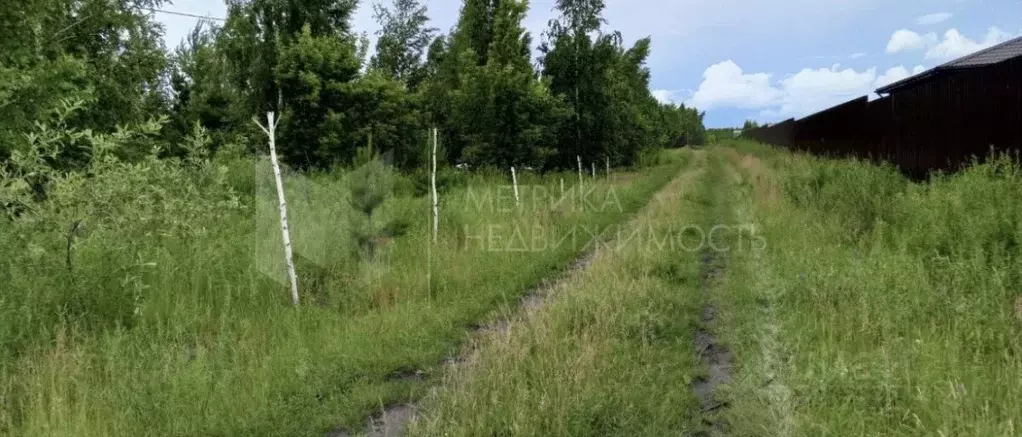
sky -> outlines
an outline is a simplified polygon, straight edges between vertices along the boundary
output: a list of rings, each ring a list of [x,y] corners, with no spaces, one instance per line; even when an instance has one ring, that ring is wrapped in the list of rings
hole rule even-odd
[[[652,52],[647,63],[652,75],[650,89],[659,100],[685,104],[706,112],[705,123],[708,127],[739,127],[746,119],[767,122],[800,117],[873,92],[876,88],[1022,34],[1022,0],[606,0],[606,28],[621,31],[627,44],[648,36],[652,37]],[[461,0],[425,0],[433,26],[448,32],[456,22]],[[555,17],[554,0],[534,0],[526,24],[537,46],[549,20]],[[214,17],[226,16],[224,3],[216,1],[178,0],[164,6],[165,10]],[[199,21],[195,18],[155,14],[164,25],[166,46],[174,48]],[[353,20],[355,30],[373,35],[379,27],[372,18],[372,0],[362,0]]]

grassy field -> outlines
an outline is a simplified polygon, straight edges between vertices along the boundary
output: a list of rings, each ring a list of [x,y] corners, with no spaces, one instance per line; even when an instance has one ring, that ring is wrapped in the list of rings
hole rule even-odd
[[[368,414],[390,404],[422,399],[412,436],[738,435],[747,436],[1018,436],[1022,406],[1022,173],[1015,163],[999,160],[923,183],[909,182],[890,167],[809,157],[739,141],[700,150],[674,151],[644,170],[586,181],[590,202],[572,201],[576,175],[521,175],[520,207],[502,174],[480,174],[449,181],[442,202],[441,244],[429,246],[429,205],[409,180],[395,179],[395,193],[374,220],[404,219],[409,232],[381,243],[376,257],[368,261],[353,255],[345,173],[289,178],[304,305],[291,309],[281,277],[278,232],[271,190],[253,183],[252,161],[232,161],[186,174],[151,172],[127,181],[115,174],[93,184],[95,194],[72,190],[51,199],[52,209],[20,221],[0,223],[0,315],[3,319],[0,391],[0,434],[19,435],[320,435],[338,425],[358,431]],[[727,406],[706,410],[692,384],[709,376],[696,341],[697,332],[711,332],[731,353],[730,381],[713,394]],[[591,248],[593,261],[553,283],[546,298],[519,310],[518,297]],[[472,336],[472,328],[507,315],[508,329]],[[72,260],[67,260],[68,226],[82,216],[90,219],[72,238]],[[438,363],[459,354],[468,359],[448,369]],[[184,201],[192,195],[210,200],[203,208]],[[598,229],[605,244],[586,247]],[[425,379],[393,377],[419,371]],[[563,178],[569,199],[560,196]]]
[[[1022,235],[1022,182],[1018,167],[1005,160],[978,166],[958,175],[937,177],[928,183],[908,182],[893,169],[859,162],[824,160],[767,149],[751,144],[737,144],[738,151],[724,149],[738,184],[729,199],[740,220],[756,224],[767,243],[765,250],[735,252],[727,278],[716,295],[724,314],[725,340],[733,346],[741,366],[730,392],[733,408],[728,412],[734,435],[875,436],[1018,436],[1022,409],[1022,314],[1019,239]]]
[[[521,207],[515,206],[507,174],[462,176],[443,193],[439,245],[429,248],[429,201],[415,195],[412,181],[394,179],[395,192],[373,220],[402,220],[409,226],[405,235],[383,241],[369,261],[354,255],[347,228],[353,219],[347,200],[349,182],[344,171],[286,179],[304,305],[290,308],[285,284],[278,282],[282,258],[272,186],[262,186],[266,170],[248,159],[223,160],[200,168],[161,166],[104,173],[89,181],[61,181],[43,210],[0,224],[0,349],[0,434],[16,436],[302,436],[319,436],[339,425],[358,430],[367,415],[386,404],[418,398],[430,382],[391,376],[416,369],[430,374],[444,358],[457,353],[469,327],[515,304],[517,296],[588,249],[589,236],[620,222],[642,206],[685,165],[686,157],[673,152],[642,172],[622,172],[585,181],[586,202],[578,202],[575,174],[520,175]],[[538,228],[560,235],[579,228],[588,231],[541,250],[523,250],[516,236]],[[561,179],[568,193],[561,198]]]
[[[547,306],[516,318],[508,335],[493,335],[480,341],[480,359],[450,374],[444,387],[429,398],[424,416],[412,435],[699,435],[779,436],[1018,436],[1022,407],[1022,301],[1018,239],[1022,236],[1022,172],[1008,161],[996,161],[953,176],[939,176],[926,183],[909,182],[891,168],[859,162],[824,160],[734,141],[709,150],[637,224],[661,229],[679,224],[730,225],[714,256],[721,270],[704,297],[700,292],[699,253],[645,250],[630,246],[603,254],[592,267],[565,281]],[[730,383],[718,387],[717,399],[728,403],[726,408],[701,413],[690,383],[707,372],[691,347],[696,328],[711,330],[733,355]],[[710,326],[700,325],[698,313],[709,304],[717,314]]]
[[[653,202],[618,234],[622,237],[600,248],[591,266],[555,284],[545,305],[512,318],[508,333],[496,332],[478,340],[476,359],[448,374],[444,388],[431,398],[420,422],[410,435],[443,436],[513,435],[518,436],[643,435],[689,435],[697,407],[695,397],[686,389],[696,375],[691,350],[699,302],[699,253],[682,248],[699,244],[681,232],[685,225],[701,223],[705,218],[700,205],[707,176],[705,155],[700,151],[684,174],[656,196]]]

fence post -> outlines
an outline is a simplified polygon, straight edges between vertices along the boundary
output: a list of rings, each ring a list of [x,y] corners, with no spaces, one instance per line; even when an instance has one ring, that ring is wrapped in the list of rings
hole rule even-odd
[[[580,156],[577,155],[576,158],[577,158],[578,168],[578,173],[580,189],[581,189],[582,184],[584,183],[582,173],[582,166]]]
[[[438,193],[436,185],[437,167],[437,147],[438,139],[437,128],[433,128],[432,133],[432,161],[431,186],[433,205],[433,245],[437,244],[438,240]]]
[[[299,298],[297,278],[293,259],[285,197],[281,174],[275,147],[275,130],[280,119],[275,119],[275,112],[267,112],[267,124],[264,128],[254,116],[253,121],[265,132],[269,139],[270,157],[272,168],[274,172],[276,186],[278,197],[281,220],[281,227],[285,252],[286,263],[291,287],[291,292],[292,302],[295,306],[299,305]]]
[[[581,160],[579,154],[575,157],[577,158],[578,170],[579,185],[578,189],[579,193],[579,200],[580,208],[583,207],[584,187],[583,189],[584,183],[582,172],[582,167]]]
[[[516,206],[519,206],[520,202],[519,197],[519,193],[516,175],[515,169],[513,166],[510,168],[511,172],[513,185],[515,199],[516,203]]]

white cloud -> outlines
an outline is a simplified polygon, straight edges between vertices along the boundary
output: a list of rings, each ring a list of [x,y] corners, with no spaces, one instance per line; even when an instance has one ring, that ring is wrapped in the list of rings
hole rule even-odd
[[[937,35],[933,33],[922,35],[906,29],[900,29],[893,33],[889,41],[886,49],[887,53],[891,54],[909,50],[920,50],[928,47],[936,43],[938,39]]]
[[[848,56],[852,59],[858,59],[867,56],[867,54],[863,52],[858,52]]]
[[[651,94],[662,104],[671,103],[675,103],[678,101],[677,97],[678,91],[659,89],[651,90]]]
[[[926,70],[924,66],[920,65],[915,66],[910,72],[906,67],[900,65],[889,69],[883,74],[877,77],[874,83],[874,88],[879,88],[899,81],[918,74],[922,73]]]
[[[887,70],[884,74],[880,75],[875,81],[874,86],[878,88],[894,83],[911,76],[912,74],[903,66],[897,66]]]
[[[996,27],[990,27],[985,38],[981,41],[976,41],[969,38],[962,34],[956,29],[951,29],[946,32],[943,39],[937,44],[928,50],[925,56],[926,59],[930,59],[944,61],[948,61],[962,57],[1011,39],[1013,35],[1003,31]]]
[[[934,13],[922,16],[917,19],[917,24],[922,25],[933,25],[945,22],[951,18],[953,14],[946,12],[940,12],[938,13]]]
[[[704,71],[702,83],[685,105],[695,107],[705,110],[715,107],[734,107],[746,109],[756,109],[766,107],[776,102],[779,97],[780,92],[770,85],[770,75],[765,73],[745,74],[739,66],[730,59],[711,66]]]
[[[743,109],[760,109],[762,116],[773,118],[800,117],[873,92],[877,78],[875,67],[861,72],[850,68],[841,69],[838,63],[829,68],[805,69],[774,83],[770,79],[772,75],[765,73],[746,73],[733,61],[729,60],[711,66],[704,72],[702,85],[685,104],[705,110],[715,107],[727,107]],[[908,72],[902,67],[906,76]]]
[[[781,95],[777,109],[763,112],[768,115],[795,116],[803,116],[867,94],[871,92],[876,78],[876,69],[873,68],[860,72],[850,68],[841,69],[836,65],[829,69],[825,68],[817,69],[804,69],[799,72],[784,79],[780,82]]]

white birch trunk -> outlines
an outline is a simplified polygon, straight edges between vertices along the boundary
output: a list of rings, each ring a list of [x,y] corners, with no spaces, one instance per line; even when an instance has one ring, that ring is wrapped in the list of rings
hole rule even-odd
[[[577,155],[578,171],[579,181],[580,187],[580,189],[583,183],[582,166],[580,156]]]
[[[520,205],[519,193],[516,175],[515,168],[511,166],[511,172],[513,184],[514,194],[516,203],[516,207]]]
[[[275,130],[277,123],[274,112],[267,112],[267,127],[259,126],[267,135],[269,139],[270,157],[272,168],[274,173],[281,217],[281,228],[288,274],[291,287],[291,296],[293,305],[297,306],[300,302],[298,290],[298,283],[293,258],[291,241],[290,236],[286,203],[280,168],[275,148]],[[254,119],[257,125],[259,125],[258,120]]]
[[[579,196],[579,208],[582,209],[583,207],[584,187],[583,189],[584,183],[582,169],[582,165],[581,160],[579,155],[577,155],[578,172],[579,184],[578,188]]]
[[[560,178],[560,188],[561,198],[563,198],[565,193],[564,184],[564,179],[562,178]]]
[[[432,165],[431,184],[433,204],[433,244],[437,244],[438,240],[438,194],[436,186],[437,166],[437,159],[436,155],[437,151],[438,136],[436,127],[434,128],[432,134],[433,145],[432,152]]]
[[[595,163],[591,163],[591,170],[593,179],[595,180],[596,178]]]
[[[606,157],[606,173],[609,179],[611,173],[610,170],[610,168],[609,157]]]

